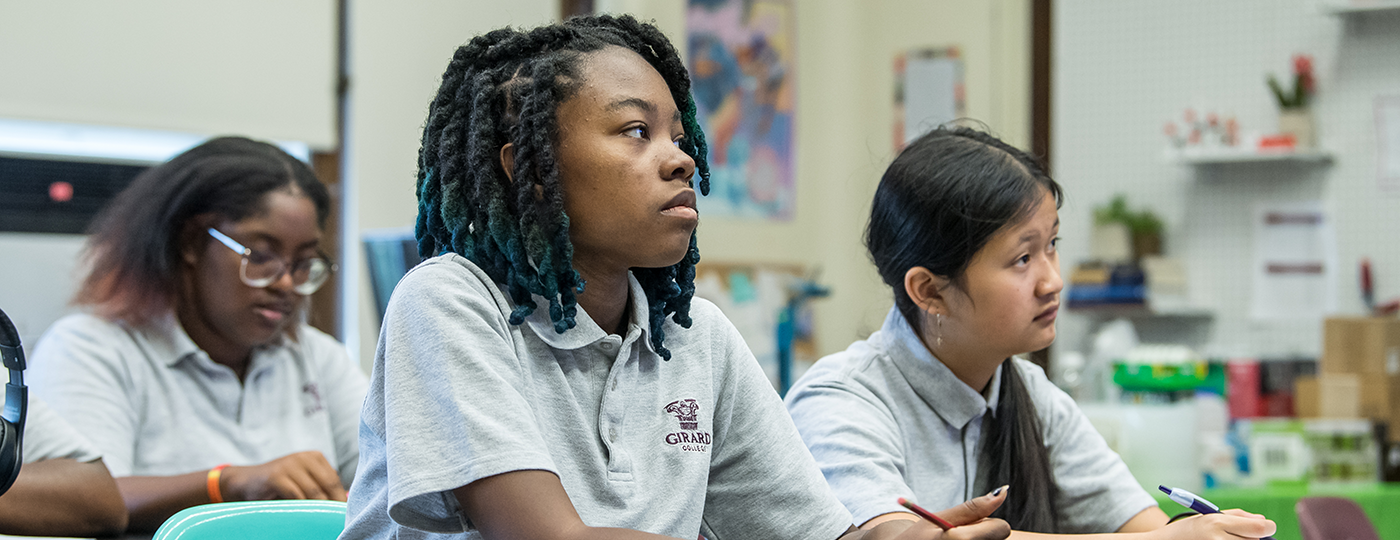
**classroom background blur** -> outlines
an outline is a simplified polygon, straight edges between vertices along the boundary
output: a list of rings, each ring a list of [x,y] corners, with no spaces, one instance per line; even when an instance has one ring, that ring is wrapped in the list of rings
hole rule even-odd
[[[1300,538],[1310,525],[1295,518],[1294,503],[1305,496],[1336,495],[1358,502],[1384,536],[1400,537],[1400,514],[1378,511],[1399,506],[1400,454],[1400,246],[1400,0],[1128,0],[884,0],[829,2],[763,0],[271,1],[209,3],[151,0],[117,2],[0,0],[0,284],[0,302],[28,345],[69,308],[84,229],[95,211],[138,172],[214,134],[240,134],[276,142],[313,166],[335,195],[331,250],[340,272],[313,300],[310,322],[342,340],[365,367],[371,363],[383,303],[398,277],[418,260],[412,242],[416,156],[427,104],[455,47],[480,32],[506,24],[531,26],[576,13],[627,12],[654,21],[685,50],[716,167],[716,193],[702,201],[700,295],[715,301],[733,319],[781,392],[809,363],[877,330],[892,301],[865,254],[861,237],[878,177],[905,140],[935,125],[965,117],[1045,159],[1068,195],[1060,214],[1063,293],[1058,342],[1033,357],[1078,402],[1151,493],[1159,483],[1201,491],[1217,503],[1264,513],[1280,522],[1279,539]]]

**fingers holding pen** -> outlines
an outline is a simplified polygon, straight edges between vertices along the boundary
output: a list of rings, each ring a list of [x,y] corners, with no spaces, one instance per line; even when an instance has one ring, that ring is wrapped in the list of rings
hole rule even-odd
[[[936,512],[939,517],[956,526],[973,523],[988,517],[1004,503],[1010,486],[1002,486],[985,495],[971,499],[953,507]]]

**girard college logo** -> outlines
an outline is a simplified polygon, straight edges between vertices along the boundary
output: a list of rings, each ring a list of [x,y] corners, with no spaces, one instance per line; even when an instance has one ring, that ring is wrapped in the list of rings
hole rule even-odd
[[[700,406],[694,399],[681,399],[667,404],[664,408],[665,412],[672,414],[677,418],[681,431],[669,433],[665,436],[665,442],[669,445],[679,447],[682,451],[707,453],[712,441],[711,434],[698,429],[698,422]]]

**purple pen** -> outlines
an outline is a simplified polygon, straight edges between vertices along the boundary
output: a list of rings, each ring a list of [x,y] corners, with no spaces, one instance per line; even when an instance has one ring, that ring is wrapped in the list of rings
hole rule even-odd
[[[1167,494],[1171,500],[1188,508],[1200,514],[1220,513],[1219,507],[1205,499],[1181,488],[1170,488],[1159,485],[1159,490]],[[1261,540],[1273,540],[1272,536],[1262,538]]]

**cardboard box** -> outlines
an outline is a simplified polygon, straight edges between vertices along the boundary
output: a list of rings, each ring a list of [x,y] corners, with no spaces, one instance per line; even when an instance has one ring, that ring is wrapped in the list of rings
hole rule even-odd
[[[1360,413],[1362,417],[1378,420],[1386,420],[1390,418],[1391,388],[1400,382],[1400,377],[1394,376],[1360,376]]]
[[[1319,364],[1321,373],[1350,373],[1372,375],[1400,375],[1400,318],[1388,317],[1328,317],[1324,323],[1323,352]]]
[[[1362,409],[1361,404],[1361,378],[1354,374],[1332,374],[1325,373],[1315,376],[1298,377],[1295,381],[1295,407],[1298,418],[1360,418]]]

